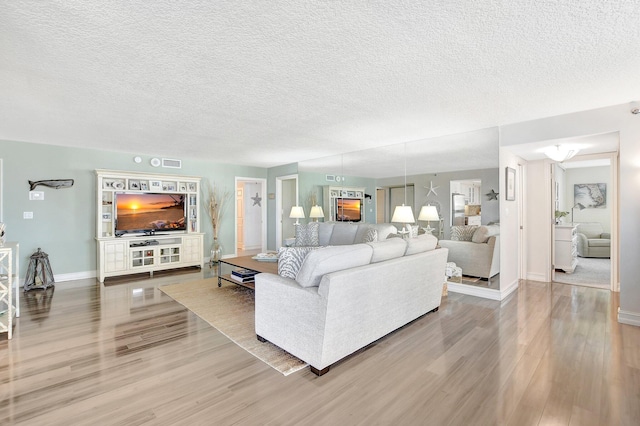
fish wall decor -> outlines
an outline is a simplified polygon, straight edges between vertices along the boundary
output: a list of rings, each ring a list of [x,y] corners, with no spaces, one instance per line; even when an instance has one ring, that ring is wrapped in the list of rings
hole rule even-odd
[[[35,189],[39,185],[45,186],[57,189],[71,187],[74,183],[74,179],[56,179],[53,180],[28,181],[30,186],[31,191]]]

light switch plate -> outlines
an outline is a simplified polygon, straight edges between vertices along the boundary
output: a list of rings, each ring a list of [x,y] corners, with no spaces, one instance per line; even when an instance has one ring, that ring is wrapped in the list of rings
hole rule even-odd
[[[33,212],[23,212],[23,219],[33,219]]]
[[[44,200],[44,191],[29,191],[29,200]]]

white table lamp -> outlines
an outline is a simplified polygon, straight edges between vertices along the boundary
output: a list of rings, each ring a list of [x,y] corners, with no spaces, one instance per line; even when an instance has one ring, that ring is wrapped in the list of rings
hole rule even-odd
[[[396,206],[392,217],[391,222],[398,223],[403,223],[403,229],[398,233],[402,234],[406,234],[410,232],[410,231],[406,229],[406,224],[414,223],[415,221],[411,206],[406,206],[403,204],[400,206]]]
[[[305,218],[305,216],[304,211],[302,206],[292,206],[291,211],[289,217],[291,218],[295,218],[296,220],[295,225],[299,225],[299,219],[301,218]]]
[[[427,221],[427,227],[423,228],[426,233],[432,233],[436,229],[430,227],[430,221],[439,221],[439,218],[436,206],[427,205],[422,207],[418,217],[418,221]]]
[[[313,219],[315,223],[316,222],[317,222],[319,218],[324,218],[324,213],[322,207],[317,205],[314,205],[311,209],[309,217]]]

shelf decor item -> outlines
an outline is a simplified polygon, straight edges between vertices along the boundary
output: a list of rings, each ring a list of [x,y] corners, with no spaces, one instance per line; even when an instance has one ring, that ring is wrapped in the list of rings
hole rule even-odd
[[[221,222],[223,218],[226,207],[231,195],[228,190],[222,190],[214,183],[207,182],[206,187],[208,194],[208,198],[207,211],[211,219],[213,234],[213,244],[211,250],[211,255],[210,262],[213,264],[219,262],[222,254],[222,251],[218,236]]]

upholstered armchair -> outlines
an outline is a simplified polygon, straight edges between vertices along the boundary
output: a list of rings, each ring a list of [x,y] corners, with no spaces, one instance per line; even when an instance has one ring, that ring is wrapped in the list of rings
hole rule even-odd
[[[610,258],[610,234],[603,232],[603,228],[601,224],[597,222],[586,222],[577,225],[577,244],[578,256],[583,257]]]

